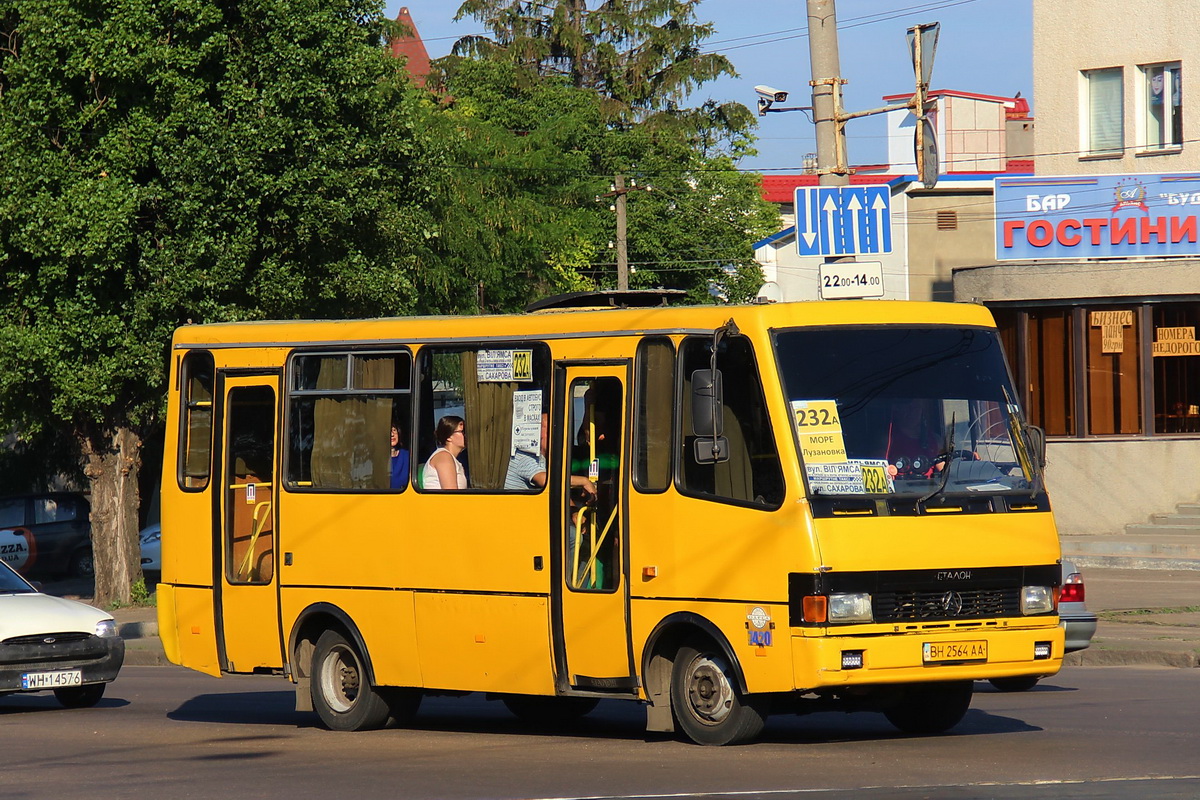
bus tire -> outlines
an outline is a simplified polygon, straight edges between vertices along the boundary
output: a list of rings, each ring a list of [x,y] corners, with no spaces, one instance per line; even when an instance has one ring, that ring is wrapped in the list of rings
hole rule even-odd
[[[337,731],[356,731],[376,729],[386,724],[390,711],[388,704],[378,691],[371,685],[364,659],[353,644],[336,630],[326,630],[317,640],[312,659],[310,689],[313,706],[322,721],[329,729]]]
[[[1015,676],[989,679],[989,683],[997,690],[1001,692],[1014,692],[1027,691],[1035,687],[1039,681],[1038,676]]]
[[[672,707],[678,727],[693,742],[703,745],[726,745],[746,742],[757,736],[764,728],[768,710],[767,698],[743,694],[736,688],[736,676],[725,655],[707,639],[695,639],[684,644],[677,652],[673,663],[670,690]]]
[[[598,699],[590,698],[518,695],[508,695],[501,699],[509,711],[521,720],[534,726],[555,727],[568,724],[590,713],[598,705]]]
[[[973,682],[968,680],[914,685],[907,687],[898,701],[884,709],[885,716],[894,726],[905,733],[923,735],[937,734],[947,731],[959,723],[968,711],[972,698]]]

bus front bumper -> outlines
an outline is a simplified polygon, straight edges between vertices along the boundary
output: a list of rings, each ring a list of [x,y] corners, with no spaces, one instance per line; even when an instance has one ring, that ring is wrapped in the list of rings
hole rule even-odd
[[[885,635],[792,635],[792,647],[795,685],[796,689],[934,681],[973,680],[1030,675],[1045,676],[1056,674],[1061,667],[1064,650],[1064,635],[1061,626],[975,628],[936,633],[927,631]]]

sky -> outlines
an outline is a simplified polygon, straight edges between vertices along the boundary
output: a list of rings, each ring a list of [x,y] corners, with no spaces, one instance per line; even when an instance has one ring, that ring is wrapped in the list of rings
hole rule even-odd
[[[912,92],[914,83],[906,36],[907,28],[932,21],[941,23],[930,88],[1032,98],[1032,0],[837,0],[839,47],[845,109],[851,112],[881,107],[883,96]],[[707,99],[741,102],[753,110],[757,100],[753,86],[763,84],[790,92],[786,106],[811,106],[806,0],[702,0],[697,9],[698,20],[713,23],[716,31],[705,43],[705,50],[725,54],[740,76],[706,83],[691,99],[695,106]],[[813,126],[802,112],[786,112],[759,117],[757,156],[743,159],[740,168],[774,174],[801,173],[804,154],[816,152]],[[453,22],[460,0],[386,0],[385,13],[392,19],[406,5],[432,59],[448,54],[458,36],[486,32],[481,24],[470,18]],[[846,126],[850,161],[854,164],[886,164],[887,147],[883,115],[849,121]]]

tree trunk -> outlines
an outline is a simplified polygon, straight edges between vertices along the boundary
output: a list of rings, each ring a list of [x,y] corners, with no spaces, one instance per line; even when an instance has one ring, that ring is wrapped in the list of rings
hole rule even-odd
[[[97,434],[82,436],[82,447],[91,495],[91,532],[95,581],[94,604],[102,608],[131,602],[131,585],[142,576],[138,535],[138,517],[139,501],[138,482],[141,438],[129,428],[117,427]]]

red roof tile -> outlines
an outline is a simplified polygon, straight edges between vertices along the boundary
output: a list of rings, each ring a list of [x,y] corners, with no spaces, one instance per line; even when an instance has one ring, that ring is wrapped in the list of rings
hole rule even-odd
[[[403,56],[406,60],[406,68],[416,84],[424,87],[426,79],[430,72],[430,60],[424,44],[418,32],[407,7],[401,7],[396,20],[412,34],[399,36],[390,42],[390,48],[393,55],[399,57]]]

